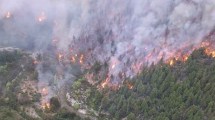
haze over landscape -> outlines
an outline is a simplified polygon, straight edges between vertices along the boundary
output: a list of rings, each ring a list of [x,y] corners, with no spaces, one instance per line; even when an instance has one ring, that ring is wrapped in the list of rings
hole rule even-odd
[[[141,119],[175,120],[179,119],[211,120],[215,118],[215,79],[214,75],[215,55],[215,0],[39,0],[35,1],[23,0],[0,0],[0,97],[0,118],[12,120],[16,118],[21,120],[24,119],[48,120],[95,119],[127,119],[132,120]],[[12,114],[11,118],[8,114]]]

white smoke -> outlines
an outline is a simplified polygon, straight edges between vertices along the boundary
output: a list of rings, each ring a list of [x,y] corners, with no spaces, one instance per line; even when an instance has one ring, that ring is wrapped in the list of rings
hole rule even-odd
[[[35,1],[23,0],[0,0],[0,11],[1,20],[0,22],[1,46],[11,45],[33,49],[37,51],[42,51],[47,50],[53,39],[58,39],[57,48],[58,50],[66,52],[71,52],[70,47],[74,54],[79,54],[84,53],[86,56],[85,62],[92,64],[96,61],[100,61],[102,63],[107,62],[109,65],[109,74],[116,76],[121,72],[125,72],[128,77],[136,74],[142,68],[144,64],[150,64],[158,61],[162,58],[167,59],[175,55],[178,51],[187,52],[187,48],[193,48],[193,46],[199,46],[204,39],[210,32],[214,30],[215,22],[215,0],[39,0]],[[38,23],[37,18],[43,11],[45,15],[45,19],[43,23]],[[12,20],[6,20],[4,14],[9,11],[12,13]]]

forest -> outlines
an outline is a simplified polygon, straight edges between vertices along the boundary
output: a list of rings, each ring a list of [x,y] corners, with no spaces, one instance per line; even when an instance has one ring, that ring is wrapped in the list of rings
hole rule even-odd
[[[130,82],[128,83],[133,84],[133,88],[129,89],[126,84],[118,90],[111,90],[107,88],[103,90],[101,94],[94,94],[92,100],[94,103],[95,108],[108,112],[110,115],[109,119],[113,119],[117,120],[119,119],[126,118],[129,120],[143,119],[162,120],[205,120],[214,120],[215,118],[215,59],[210,56],[206,55],[203,48],[193,52],[190,56],[186,62],[182,62],[178,61],[173,66],[166,64],[161,60],[159,64],[155,65],[151,65],[150,67],[144,69],[139,75],[132,79],[128,79],[125,83]]]
[[[214,120],[215,118],[215,59],[211,56],[205,55],[204,48],[195,51],[191,54],[186,62],[177,61],[172,65],[167,64],[161,60],[158,64],[153,64],[149,67],[144,68],[137,76],[131,79],[127,78],[118,90],[107,87],[99,91],[96,87],[91,85],[81,76],[72,85],[71,91],[88,88],[86,103],[89,107],[99,112],[98,120],[108,119],[113,120],[117,120],[125,118],[128,120],[141,120],[143,119],[160,120]],[[24,107],[28,108],[29,106],[33,107],[41,119],[47,120],[51,119],[61,120],[82,119],[65,109],[59,107],[61,106],[57,98],[53,98],[50,100],[51,108],[44,111],[42,111],[36,107],[34,103],[40,101],[40,95],[37,93],[31,93],[27,98],[25,95],[28,93],[22,93],[20,83],[29,77],[36,81],[37,75],[34,66],[31,62],[31,59],[27,57],[27,54],[21,56],[20,52],[15,51],[10,54],[2,53],[0,55],[0,74],[1,81],[0,114],[0,118],[5,118],[5,120],[12,120],[16,118],[20,120],[25,119],[34,119],[28,115],[23,108]],[[97,73],[102,65],[97,64],[90,70]],[[16,77],[11,76],[12,73],[20,72],[20,70],[25,69],[20,76]],[[23,68],[17,64],[25,62],[26,63]],[[26,97],[19,97],[19,94],[23,95]],[[128,87],[128,83],[132,86],[133,87]]]

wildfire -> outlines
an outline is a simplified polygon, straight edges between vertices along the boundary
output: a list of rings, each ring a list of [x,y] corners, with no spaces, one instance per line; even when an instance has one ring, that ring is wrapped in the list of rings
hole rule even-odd
[[[7,19],[11,17],[11,13],[9,11],[5,14],[5,18],[7,18]]]
[[[174,60],[172,58],[169,63],[170,67],[171,66],[174,64]]]
[[[36,65],[40,62],[36,60],[33,60],[33,64]]]
[[[41,109],[50,109],[50,103],[46,102],[47,103],[43,103],[41,107],[43,108]]]
[[[134,86],[130,83],[128,83],[127,86],[129,89],[133,89]]]
[[[71,60],[74,64],[76,61],[75,57],[73,56],[72,55]]]
[[[105,87],[108,83],[109,82],[105,80],[101,85],[103,89],[104,87],[105,89]]]
[[[172,66],[178,62],[176,61],[181,61],[178,63],[182,62],[186,62],[188,59],[192,51],[197,50],[195,49],[200,49],[198,48],[193,48],[193,49],[185,53],[180,52],[180,51],[176,53],[173,53],[169,54],[169,58],[171,59],[167,59],[167,60],[166,64],[170,64],[168,65]],[[213,49],[213,48],[209,42],[203,42],[200,46],[205,48],[205,54],[214,58],[215,58],[215,49]],[[106,87],[113,89],[116,88],[120,88],[120,87],[119,83],[118,85],[113,85],[110,81],[110,77],[107,77],[98,87],[98,88],[102,88],[102,89]],[[135,87],[132,84],[127,82],[127,83],[123,84],[129,88],[127,89],[132,89]],[[113,62],[110,66],[111,69],[114,69],[116,66],[116,62]],[[141,67],[138,67],[142,65],[140,64],[141,65],[137,64],[134,64],[132,68],[137,68],[135,69],[140,68],[141,70]],[[123,74],[119,77],[122,79]]]
[[[58,60],[61,61],[62,61],[62,60],[64,56],[63,54],[59,53],[58,56]]]
[[[205,53],[209,56],[213,56],[211,57],[215,58],[215,50],[214,50],[210,48],[206,48],[205,51]]]
[[[101,87],[104,88],[108,85],[110,79],[109,78],[108,76],[106,79],[106,80],[101,83]]]
[[[204,41],[201,43],[201,47],[205,47],[210,46],[210,42],[206,41]]]
[[[39,17],[38,16],[38,21],[40,22],[44,22],[42,21],[46,20],[46,17],[44,12],[43,11]]]
[[[47,88],[43,88],[41,92],[42,95],[47,95],[48,93],[48,89]]]
[[[82,54],[80,58],[80,61],[79,61],[81,65],[83,62],[84,55]]]
[[[111,67],[113,70],[116,66],[116,64],[113,64]]]
[[[172,58],[167,61],[167,65],[168,63],[171,67],[172,66],[174,65],[176,61],[186,62],[188,59],[189,55],[188,54],[186,55],[182,55],[175,57]]]
[[[52,42],[52,43],[55,47],[59,41],[58,39],[53,39]]]
[[[189,56],[188,55],[184,55],[182,59],[183,62],[186,62],[187,61]]]

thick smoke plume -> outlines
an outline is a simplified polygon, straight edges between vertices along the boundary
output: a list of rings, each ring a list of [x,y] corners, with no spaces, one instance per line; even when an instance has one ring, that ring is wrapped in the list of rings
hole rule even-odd
[[[131,77],[140,71],[144,65],[149,65],[153,63],[157,63],[161,58],[167,60],[173,57],[182,57],[190,54],[194,48],[200,47],[205,38],[214,31],[215,23],[215,0],[39,0],[35,1],[23,0],[1,0],[0,3],[0,46],[14,46],[33,51],[40,52],[49,52],[53,50],[52,47],[55,46],[56,53],[61,53],[60,59],[67,55],[76,56],[83,56],[84,61],[80,60],[83,66],[90,66],[97,61],[104,63],[108,63],[109,67],[109,71],[108,76],[115,76],[114,80],[119,81],[119,74],[124,73],[127,77]],[[73,61],[76,59],[72,57]]]

